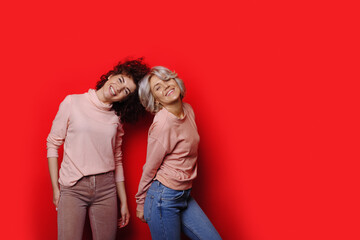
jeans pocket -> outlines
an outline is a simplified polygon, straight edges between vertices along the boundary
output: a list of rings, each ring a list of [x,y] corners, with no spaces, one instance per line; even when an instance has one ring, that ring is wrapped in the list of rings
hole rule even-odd
[[[161,198],[162,201],[174,201],[180,199],[184,196],[185,192],[185,190],[175,190],[165,187],[164,188]]]
[[[144,207],[144,218],[146,222],[149,222],[151,219],[151,214],[153,205],[154,197],[152,194],[147,193],[145,200]]]

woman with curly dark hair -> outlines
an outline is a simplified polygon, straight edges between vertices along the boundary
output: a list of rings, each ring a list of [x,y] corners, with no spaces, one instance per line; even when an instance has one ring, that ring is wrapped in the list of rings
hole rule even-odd
[[[95,89],[91,89],[84,94],[68,95],[60,105],[59,110],[53,122],[52,127],[47,139],[47,154],[50,174],[53,191],[53,202],[58,212],[58,239],[81,240],[87,211],[89,216],[92,231],[93,239],[116,239],[117,224],[121,228],[127,225],[130,217],[128,208],[123,174],[121,145],[123,133],[122,123],[136,121],[139,114],[143,109],[138,99],[137,89],[139,80],[147,74],[149,69],[141,59],[122,61],[108,72],[102,76]],[[58,149],[64,142],[64,152],[60,170],[58,172]],[[117,222],[117,194],[120,200],[120,218]]]

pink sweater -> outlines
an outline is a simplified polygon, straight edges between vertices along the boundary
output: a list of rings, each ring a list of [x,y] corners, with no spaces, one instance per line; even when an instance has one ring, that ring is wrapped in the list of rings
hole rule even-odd
[[[53,122],[52,127],[47,139],[47,157],[58,157],[58,149],[64,142],[64,152],[59,175],[59,183],[65,186],[71,186],[84,176],[103,173],[115,170],[115,176],[116,182],[124,181],[121,145],[124,132],[118,116],[111,109],[112,105],[105,104],[98,99],[95,90],[90,89],[87,93],[67,96],[60,105],[59,110]]]
[[[157,113],[149,130],[146,162],[143,168],[143,173],[139,184],[138,193],[136,194],[137,210],[143,211],[146,193],[152,182],[155,179],[159,181],[164,185],[172,189],[179,190],[185,190],[192,187],[192,183],[197,175],[197,166],[198,146],[200,138],[197,131],[197,127],[195,121],[195,116],[191,106],[185,102],[183,105],[185,115],[183,119],[179,119],[164,108]]]

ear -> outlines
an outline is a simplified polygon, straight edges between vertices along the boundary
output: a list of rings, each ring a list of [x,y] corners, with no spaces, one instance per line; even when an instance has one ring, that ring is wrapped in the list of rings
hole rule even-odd
[[[156,100],[155,101],[155,105],[159,107],[162,106],[160,102]]]

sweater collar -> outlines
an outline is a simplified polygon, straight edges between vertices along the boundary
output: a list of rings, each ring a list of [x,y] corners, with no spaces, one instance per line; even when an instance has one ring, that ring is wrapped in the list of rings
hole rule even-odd
[[[177,122],[182,122],[186,119],[187,115],[187,112],[185,106],[184,108],[184,103],[182,106],[184,113],[184,114],[183,118],[179,118],[170,112],[164,107],[159,111],[165,111],[168,116],[172,119]]]
[[[102,110],[104,110],[108,111],[112,108],[112,104],[108,104],[104,103],[101,101],[99,99],[97,95],[95,90],[93,89],[89,89],[88,94],[90,101],[97,107]]]

